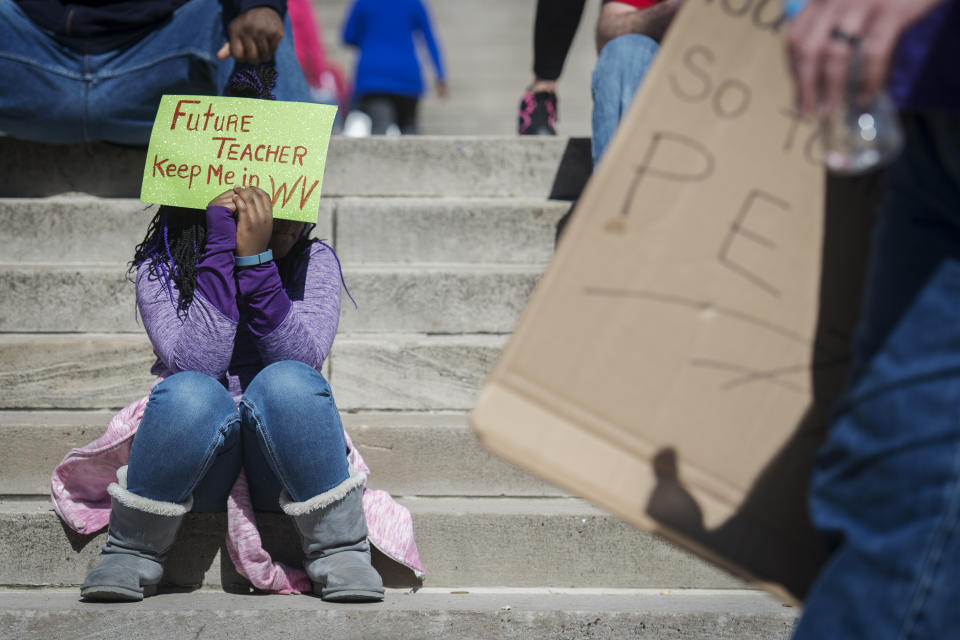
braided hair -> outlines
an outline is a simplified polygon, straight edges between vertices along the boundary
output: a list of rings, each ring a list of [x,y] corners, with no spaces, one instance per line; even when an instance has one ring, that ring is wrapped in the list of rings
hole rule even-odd
[[[229,89],[230,95],[236,97],[257,98],[261,99],[276,100],[276,96],[270,92],[276,84],[277,74],[275,68],[265,65],[248,66],[244,65],[237,69],[231,78]]]
[[[172,300],[174,287],[178,291],[177,312],[183,318],[194,298],[198,272],[197,265],[206,245],[206,220],[202,210],[166,205],[161,205],[150,223],[143,241],[136,246],[133,259],[130,263],[128,274],[135,274],[141,265],[147,264],[146,277],[163,282]],[[275,86],[277,75],[275,69],[266,65],[238,66],[227,89],[230,96],[276,100],[271,91]],[[285,282],[307,255],[307,249],[314,240],[308,237],[314,225],[308,225],[288,254],[289,258],[277,262],[281,277]]]
[[[206,245],[206,220],[201,211],[189,208],[163,205],[158,210],[149,225],[144,239],[136,248],[128,271],[132,274],[143,264],[147,265],[146,277],[159,280],[164,283],[172,300],[174,286],[179,293],[177,312],[183,317],[193,300],[198,273],[197,268],[198,259]]]

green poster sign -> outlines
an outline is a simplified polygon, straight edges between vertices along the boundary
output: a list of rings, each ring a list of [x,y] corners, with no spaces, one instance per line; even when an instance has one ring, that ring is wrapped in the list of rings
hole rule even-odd
[[[149,144],[140,197],[145,202],[205,209],[209,202],[235,185],[259,187],[272,197],[275,217],[308,222],[316,222],[327,150],[336,111],[335,106],[243,98],[184,95],[165,95],[161,100]]]

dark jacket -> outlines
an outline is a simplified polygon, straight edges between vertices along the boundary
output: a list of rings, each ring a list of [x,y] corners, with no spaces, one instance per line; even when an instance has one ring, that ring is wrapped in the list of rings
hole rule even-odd
[[[72,3],[66,3],[59,0],[16,0],[24,12],[34,23],[58,36],[77,38],[112,36],[134,33],[166,21],[180,5],[185,4],[189,0],[82,0]],[[285,12],[286,0],[221,0],[227,21],[253,7],[266,6],[276,9],[283,16]]]

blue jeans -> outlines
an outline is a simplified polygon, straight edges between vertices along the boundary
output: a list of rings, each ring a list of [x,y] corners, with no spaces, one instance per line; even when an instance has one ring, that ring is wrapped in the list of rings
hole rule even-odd
[[[907,116],[907,149],[891,168],[887,195],[879,213],[868,280],[847,390],[837,407],[828,438],[814,465],[810,497],[811,518],[831,551],[830,559],[812,588],[794,638],[801,640],[832,638],[880,640],[950,638],[960,634],[960,324],[960,116],[941,114]]]
[[[193,495],[195,511],[222,511],[242,464],[247,477],[255,510],[279,511],[278,499],[282,488],[294,502],[301,502],[337,486],[349,476],[343,427],[328,383],[318,371],[299,361],[282,361],[266,367],[250,382],[238,407],[223,385],[203,373],[181,371],[155,386],[132,444],[127,475],[128,490],[142,497],[169,502],[182,502]]]
[[[0,113],[0,131],[19,138],[46,143],[73,143],[98,140],[124,144],[147,144],[162,94],[192,94],[223,95],[233,69],[232,59],[218,61],[215,54],[226,40],[220,2],[216,0],[191,0],[176,10],[172,18],[131,43],[99,53],[87,53],[67,46],[29,20],[14,0],[0,0]],[[310,101],[309,91],[294,52],[291,24],[285,17],[284,34],[274,59],[278,74],[278,84],[273,93],[281,100]],[[106,38],[90,38],[84,43],[97,52],[111,45]]]
[[[659,48],[656,41],[644,35],[628,34],[610,40],[601,51],[592,74],[593,111],[592,116],[592,144],[593,160],[595,167],[612,138],[621,119],[628,109]]]

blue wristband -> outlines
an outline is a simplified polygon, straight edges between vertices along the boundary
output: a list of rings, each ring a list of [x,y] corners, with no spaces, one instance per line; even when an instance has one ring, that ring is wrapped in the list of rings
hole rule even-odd
[[[267,249],[266,251],[253,256],[235,256],[235,265],[243,267],[246,266],[253,266],[263,264],[273,260],[273,254],[271,249]]]

